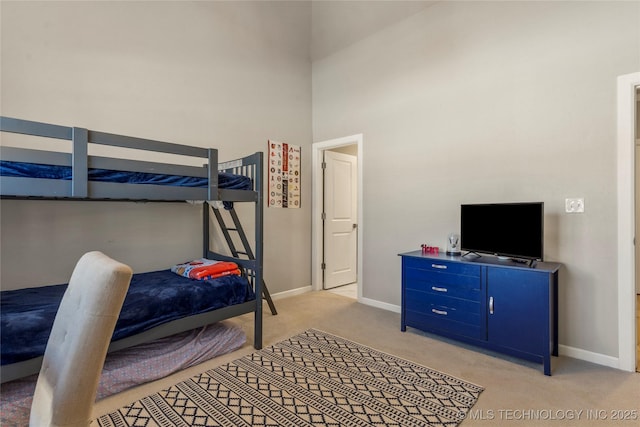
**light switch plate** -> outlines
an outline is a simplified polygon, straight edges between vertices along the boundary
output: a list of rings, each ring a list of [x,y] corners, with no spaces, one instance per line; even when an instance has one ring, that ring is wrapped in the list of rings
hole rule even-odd
[[[582,198],[566,198],[565,201],[565,212],[568,213],[584,213],[584,199]]]

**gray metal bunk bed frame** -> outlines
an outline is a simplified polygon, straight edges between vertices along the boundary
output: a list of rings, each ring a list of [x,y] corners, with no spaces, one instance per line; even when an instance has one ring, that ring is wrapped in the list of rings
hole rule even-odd
[[[0,131],[72,142],[72,153],[6,147],[0,147],[0,160],[35,163],[72,167],[72,179],[68,181],[40,178],[4,177],[0,178],[0,199],[80,200],[87,201],[134,201],[167,202],[203,201],[203,256],[210,259],[235,262],[244,270],[255,294],[254,300],[187,317],[169,322],[146,331],[111,343],[108,351],[114,351],[248,313],[254,313],[254,348],[262,349],[262,329],[263,259],[263,152],[257,152],[243,158],[219,164],[217,149],[194,147],[160,141],[93,131],[84,128],[63,126],[0,116]],[[210,222],[211,201],[244,202],[255,203],[255,251],[249,259],[233,257],[211,250],[209,241],[212,230]],[[131,184],[88,181],[88,168],[96,168],[132,172],[146,172],[171,175],[208,177],[208,188],[181,187],[147,184]],[[89,156],[89,144],[103,145],[179,155],[204,159],[206,163],[201,167],[93,156]],[[2,383],[39,372],[42,356],[30,360],[2,366],[0,375]],[[254,190],[221,189],[218,185],[218,171],[251,177]]]

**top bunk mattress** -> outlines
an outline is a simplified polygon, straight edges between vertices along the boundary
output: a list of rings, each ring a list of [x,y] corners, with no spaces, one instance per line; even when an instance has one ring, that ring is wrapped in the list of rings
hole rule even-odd
[[[88,172],[88,181],[118,183],[163,185],[170,186],[204,188],[208,186],[208,178],[161,174],[142,172],[132,172],[90,168]],[[37,178],[63,180],[71,180],[73,172],[70,166],[51,165],[0,160],[0,176],[26,178]],[[252,190],[252,181],[249,177],[222,172],[218,172],[218,187],[224,189]]]
[[[254,300],[255,294],[247,279],[242,276],[230,275],[210,280],[196,280],[183,277],[168,270],[134,274],[111,340],[116,341],[145,331],[170,321]],[[1,365],[15,363],[43,355],[57,310],[67,286],[67,284],[6,291],[0,293]]]

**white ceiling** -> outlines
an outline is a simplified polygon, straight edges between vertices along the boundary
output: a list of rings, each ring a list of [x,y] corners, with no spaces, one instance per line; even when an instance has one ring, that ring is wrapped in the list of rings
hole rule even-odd
[[[317,60],[336,52],[384,28],[408,17],[437,2],[435,1],[406,1],[402,0],[372,1],[349,1],[313,0],[312,5],[312,14],[311,55],[312,60]]]

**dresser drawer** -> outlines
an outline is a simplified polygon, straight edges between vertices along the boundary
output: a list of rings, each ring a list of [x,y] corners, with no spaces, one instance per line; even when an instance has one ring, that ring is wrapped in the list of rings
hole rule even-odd
[[[424,331],[438,333],[445,333],[453,335],[462,336],[483,340],[486,340],[486,328],[481,325],[472,325],[465,323],[454,321],[450,319],[438,318],[428,315],[424,313],[407,310],[405,314],[405,318],[406,326],[413,327]]]
[[[481,305],[479,301],[473,301],[441,295],[435,295],[413,290],[406,289],[405,299],[405,308],[410,311],[419,312],[431,317],[444,320],[449,320],[474,325],[480,325],[481,321]]]
[[[432,258],[425,258],[403,257],[403,268],[414,268],[426,271],[463,275],[476,277],[480,278],[480,266],[478,265],[466,264],[458,262],[454,262]]]
[[[413,268],[407,268],[404,272],[404,285],[406,289],[413,289],[425,292],[445,295],[474,300],[478,300],[481,287],[481,281],[479,277],[436,272],[421,270]]]

